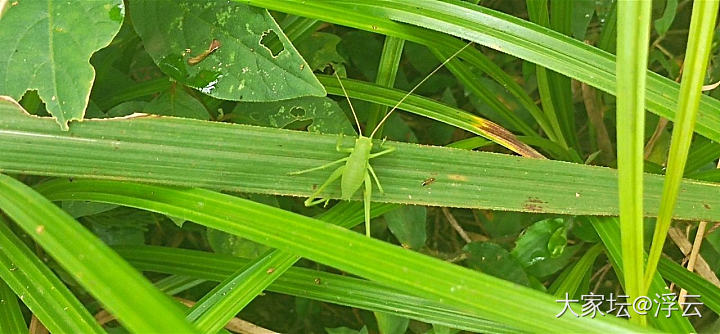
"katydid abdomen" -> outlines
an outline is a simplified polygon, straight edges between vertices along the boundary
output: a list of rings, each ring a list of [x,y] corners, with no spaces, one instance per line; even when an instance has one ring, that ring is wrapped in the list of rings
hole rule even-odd
[[[344,200],[349,200],[356,191],[362,186],[369,162],[370,154],[373,144],[370,138],[361,136],[356,139],[354,148],[345,165],[345,170],[342,176],[341,183],[341,198]]]

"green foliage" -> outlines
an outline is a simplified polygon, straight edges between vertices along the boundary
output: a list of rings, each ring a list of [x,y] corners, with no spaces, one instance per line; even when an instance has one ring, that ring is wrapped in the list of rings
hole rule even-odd
[[[425,245],[427,237],[426,230],[427,211],[425,207],[419,206],[404,206],[399,209],[391,211],[384,215],[386,221],[389,229],[398,240],[403,247],[413,249],[420,249]]]
[[[2,19],[0,25],[0,63],[0,92],[18,100],[29,90],[37,90],[39,96],[45,104],[49,113],[54,116],[60,126],[65,130],[69,121],[83,119],[95,74],[93,67],[89,63],[90,56],[96,51],[108,45],[120,28],[125,14],[122,0],[107,0],[73,3],[55,0],[38,1],[4,2],[6,8],[0,8]]]
[[[325,91],[312,74],[312,70],[294,48],[272,17],[265,10],[230,2],[218,3],[207,1],[173,1],[139,0],[130,2],[130,14],[133,20],[133,26],[143,40],[145,48],[162,71],[176,80],[215,98],[231,100],[254,101],[273,101],[310,95],[323,96]],[[280,40],[278,48],[268,48],[273,37]]]
[[[467,244],[464,249],[469,255],[467,260],[468,266],[488,274],[526,286],[530,285],[528,278],[519,262],[512,257],[509,252],[504,249],[500,246],[496,244],[488,242],[479,242]]]
[[[348,119],[335,101],[329,98],[315,97],[304,97],[295,99],[273,102],[238,103],[229,116],[234,121],[239,123],[279,128],[286,128],[301,129],[300,124],[311,132],[335,134],[355,135],[356,133]],[[304,122],[311,121],[309,125]]]
[[[718,2],[577,0],[443,1],[370,0],[360,1],[246,0],[229,1],[109,0],[90,1],[0,1],[0,333],[29,331],[31,315],[52,333],[228,332],[223,327],[240,319],[276,332],[420,334],[551,332],[717,332],[720,292],[713,274],[720,271],[720,233],[710,228],[697,255],[686,256],[664,239],[671,220],[693,237],[695,221],[720,221],[719,169],[720,116],[716,90],[702,94],[699,87],[719,79],[712,35]],[[335,146],[351,147],[358,132],[368,135],[395,105],[399,106],[378,130],[373,143],[398,149],[372,161],[385,192],[374,191],[371,197],[372,239],[358,233],[365,219],[361,192],[343,202],[338,183],[322,192],[331,199],[325,206],[305,207],[302,203],[332,171],[288,175],[347,156]],[[668,294],[668,285],[700,296],[702,317],[648,316],[643,328],[614,316],[556,317],[566,296],[581,300],[572,307],[580,312],[585,295]],[[651,235],[654,215],[659,215],[647,269],[641,237]],[[679,263],[697,256],[696,275]],[[183,309],[170,299],[171,295],[196,304]],[[97,322],[108,311],[117,321]],[[356,127],[350,102],[359,116]]]

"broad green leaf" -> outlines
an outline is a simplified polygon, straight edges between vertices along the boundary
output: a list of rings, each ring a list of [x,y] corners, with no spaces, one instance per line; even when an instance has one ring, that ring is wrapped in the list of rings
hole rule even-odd
[[[83,217],[82,221],[86,222],[89,228],[103,241],[109,245],[141,245],[145,243],[145,234],[147,226],[155,224],[156,220],[151,213],[121,207],[93,215]]]
[[[557,257],[562,253],[566,245],[567,241],[566,235],[567,231],[567,224],[564,218],[554,218],[539,221],[533,224],[517,239],[516,244],[511,253],[525,268],[543,260]]]
[[[564,251],[567,244],[567,226],[563,226],[563,227],[556,229],[551,235],[547,244],[547,248],[550,254],[551,258],[555,258],[561,255]]]
[[[334,34],[322,32],[316,32],[295,44],[299,52],[307,61],[313,71],[318,71],[323,72],[330,66],[332,71],[337,72],[341,77],[346,77],[345,63],[348,61],[338,53],[337,46],[342,40],[340,37]]]
[[[357,134],[343,111],[334,100],[326,97],[302,97],[300,98],[275,102],[256,102],[238,103],[229,116],[233,121],[245,124],[284,128],[296,123],[308,121],[313,121],[307,127],[307,131],[322,133],[353,135]]]
[[[384,216],[390,230],[404,248],[418,249],[424,246],[426,241],[426,229],[427,211],[425,207],[421,206],[403,206],[402,208],[386,213]]]
[[[145,105],[143,111],[144,113],[160,115],[180,117],[204,120],[209,120],[209,114],[203,105],[184,90],[181,86],[173,85],[170,90],[163,93]]]
[[[381,53],[383,45],[382,39],[375,35],[366,31],[351,31],[342,35],[342,39],[339,43],[337,48],[340,54],[349,61],[353,68],[360,72],[362,78],[368,81],[372,81],[377,75],[377,66]]]
[[[360,330],[357,330],[345,327],[329,328],[325,329],[328,334],[368,334],[367,326],[363,326]]]
[[[560,255],[556,257],[550,257],[543,260],[537,261],[532,265],[525,267],[525,271],[529,276],[541,279],[545,279],[566,267],[573,261],[575,256],[581,249],[582,245],[567,246]]]
[[[111,210],[117,207],[117,205],[103,203],[89,202],[69,201],[65,201],[67,202],[62,202],[61,207],[74,218],[77,218],[96,214]]]
[[[230,255],[238,257],[251,259],[256,258],[261,255],[269,249],[267,246],[245,239],[245,238],[214,229],[209,228],[206,232],[207,240],[211,247],[216,253]]]
[[[273,101],[304,96],[324,96],[325,92],[312,73],[311,69],[297,52],[274,20],[266,10],[226,1],[156,0],[131,0],[128,5],[135,29],[143,41],[146,50],[163,72],[180,82],[218,99],[250,101]],[[271,50],[266,46],[273,37],[281,41],[278,50]]]
[[[574,0],[572,3],[572,36],[579,40],[585,40],[585,38],[588,26],[594,15],[596,6],[599,1],[593,0]]]
[[[678,0],[665,0],[665,8],[662,17],[654,21],[654,27],[658,35],[664,35],[668,30],[672,24],[675,18],[678,4]]]
[[[603,251],[602,244],[598,243],[587,251],[574,266],[569,267],[569,271],[567,275],[563,275],[552,283],[549,289],[555,296],[560,297],[564,296],[566,293],[571,297],[586,293],[583,291],[577,291],[583,279],[591,269],[597,258]]]
[[[378,312],[374,312],[375,317],[377,321],[379,332],[382,334],[405,334],[408,328],[409,322],[409,318],[400,317],[395,315]]]
[[[176,189],[145,184],[78,180],[71,182],[56,180],[37,187],[43,194],[53,200],[97,200],[147,209],[168,215],[180,216],[200,224],[245,237],[295,254],[380,283],[407,293],[413,294],[510,325],[536,331],[590,331],[600,333],[616,330],[638,331],[638,328],[618,319],[606,318],[601,319],[554,317],[563,307],[546,294],[389,244],[334,225],[287,211],[224,194],[196,188]],[[277,233],[279,229],[293,233]]]
[[[142,101],[127,101],[129,102],[124,102],[115,106],[107,111],[106,116],[111,118],[115,117],[119,117],[131,115],[135,113],[141,113],[145,111],[145,108],[148,104],[148,102]]]
[[[577,217],[574,221],[571,230],[572,235],[576,237],[582,241],[587,242],[595,243],[601,240],[600,239],[592,225],[585,217]]]
[[[66,213],[32,189],[11,177],[0,173],[0,208],[28,234],[78,282],[99,301],[129,330],[139,332],[196,332],[190,324],[185,321],[178,306],[152,286],[147,280],[80,224]],[[147,317],[151,313],[162,321]]]
[[[343,154],[336,151],[337,135],[325,135],[269,128],[155,116],[108,120],[89,120],[75,124],[69,132],[59,131],[52,120],[28,116],[11,101],[3,100],[0,107],[0,171],[70,177],[86,177],[191,186],[256,193],[307,196],[312,193],[314,184],[321,184],[331,171],[322,171],[295,176],[288,172],[310,168],[342,158]],[[522,158],[498,154],[393,142],[384,143],[397,148],[396,152],[371,160],[386,193],[373,192],[373,201],[407,204],[585,215],[617,215],[616,171],[610,169],[556,161]],[[720,186],[685,179],[675,215],[678,219],[720,221]],[[655,214],[663,181],[660,176],[647,174],[645,198],[649,215]],[[332,185],[326,194],[333,198],[340,198],[340,185]],[[429,188],[421,184],[430,177],[437,179]],[[345,137],[343,146],[353,146],[352,138]]]
[[[490,275],[523,285],[528,286],[530,285],[527,275],[520,263],[503,248],[496,244],[489,242],[473,242],[464,246],[463,250],[468,253],[467,265],[471,268],[476,269],[486,274]]]
[[[74,2],[55,0],[33,0],[31,1],[7,1],[2,4],[7,7],[0,21],[0,95],[8,95],[18,100],[29,90],[37,90],[49,113],[54,116],[62,129],[67,130],[67,123],[72,120],[83,120],[95,74],[89,60],[92,54],[108,44],[119,30],[124,17],[124,9],[122,0],[78,1]]]

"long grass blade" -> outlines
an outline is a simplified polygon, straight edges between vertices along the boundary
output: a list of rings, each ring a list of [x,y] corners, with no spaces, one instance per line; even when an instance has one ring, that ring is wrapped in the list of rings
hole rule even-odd
[[[558,115],[561,107],[557,98],[560,96],[554,91],[554,87],[551,83],[553,79],[557,79],[558,75],[554,75],[544,67],[536,65],[536,74],[538,85],[538,90],[541,100],[543,110],[552,127],[554,133],[554,137],[558,138],[558,143],[567,149],[568,145],[563,129],[561,127]],[[547,27],[551,24],[548,12],[548,0],[527,0],[528,12],[531,20],[540,25]]]
[[[620,223],[617,217],[609,218],[587,217],[600,237],[605,247],[605,252],[612,264],[617,277],[623,277],[624,265],[622,255]],[[693,333],[695,330],[687,317],[683,317],[681,313],[677,312],[673,312],[669,318],[663,316],[657,317],[651,316],[647,319],[653,327],[668,333]],[[658,273],[656,273],[651,287],[648,291],[648,296],[662,295],[668,292],[668,287],[663,277]],[[621,278],[620,283],[625,285]]]
[[[518,333],[518,329],[459,311],[449,309],[442,304],[392,289],[377,283],[361,279],[298,267],[293,267],[266,288],[270,291],[373,311],[389,313],[421,321],[469,331],[488,333]],[[120,255],[140,270],[159,273],[176,274],[213,281],[221,281],[233,274],[233,268],[245,266],[250,260],[215,253],[173,248],[149,246],[121,247],[116,249]]]
[[[400,62],[405,41],[403,39],[387,36],[385,40],[375,81],[376,85],[392,88],[394,84]],[[368,118],[366,122],[366,128],[368,133],[372,132],[388,111],[387,106],[375,104],[368,110]],[[382,138],[382,124],[376,132],[377,138]]]
[[[633,301],[644,293],[643,270],[644,264],[643,247],[643,165],[646,72],[652,1],[620,1],[618,5],[618,24],[624,28],[618,30],[617,49],[617,130],[618,187],[620,204],[620,220],[623,261],[624,285],[628,300]],[[645,317],[631,311],[631,321],[642,324],[646,321]]]
[[[195,304],[188,312],[187,320],[193,322],[201,333],[216,333],[221,329],[244,307],[250,302],[280,275],[288,269],[296,262],[297,258],[293,256],[271,250],[239,269],[218,285]]]
[[[497,97],[497,94],[489,89],[478,80],[478,71],[473,71],[473,68],[461,60],[456,58],[446,64],[447,69],[461,82],[463,86],[469,90],[498,114],[502,119],[495,121],[506,126],[513,131],[517,131],[527,136],[539,137],[536,130],[520,117]],[[535,119],[541,129],[546,132],[549,138],[554,139],[552,132],[547,133],[550,128],[545,120],[544,114],[536,107],[528,110]],[[431,49],[434,55],[440,60],[446,59],[452,55],[453,50],[437,49]],[[459,59],[465,56],[477,55],[479,53],[473,52],[464,52],[458,55]],[[485,62],[485,58],[478,58],[479,61]],[[481,114],[484,112],[479,110]]]
[[[93,317],[60,279],[11,230],[6,219],[0,215],[0,276],[12,290],[21,300],[49,331],[56,333],[105,333]]]
[[[702,94],[702,90],[712,42],[719,2],[715,0],[695,1],[693,7],[680,92],[668,158],[667,169],[657,221],[649,254],[645,277],[645,286],[649,285],[657,266],[670,225],[680,189],[680,182],[683,176],[694,129],[696,117]]]
[[[497,143],[522,156],[541,159],[546,158],[528,145],[519,140],[513,133],[490,121],[453,107],[420,96],[412,95],[405,97],[406,93],[401,91],[370,84],[355,80],[343,79],[342,83],[350,97],[392,107],[396,105],[399,100],[405,98],[402,104],[398,108],[451,125],[484,137]],[[328,76],[318,75],[318,79],[325,87],[329,94],[339,95],[345,93],[337,80],[331,80]]]
[[[69,132],[60,131],[52,119],[26,116],[16,109],[5,109],[0,105],[0,170],[26,174],[123,180],[226,190],[307,197],[313,191],[312,184],[320,184],[328,177],[325,171],[292,177],[289,172],[315,167],[342,157],[335,149],[338,136],[305,133],[296,131],[162,117],[146,117],[110,120],[89,120],[71,125]],[[373,201],[393,203],[585,215],[618,215],[617,176],[611,169],[554,161],[392,142],[387,142],[398,149],[393,153],[373,160],[374,166],[385,188],[385,194],[374,194]],[[677,219],[720,221],[720,186],[685,180],[675,215]],[[646,199],[647,215],[653,215],[659,204],[662,176],[646,175]],[[336,185],[328,188],[327,196],[339,199],[340,189]],[[437,178],[431,187],[423,187],[422,182],[429,177]],[[346,138],[345,146],[352,146],[351,138]]]
[[[5,333],[22,333],[27,332],[28,328],[23,317],[17,297],[7,284],[0,279],[0,332]]]
[[[300,258],[294,254],[280,250],[272,250],[243,266],[218,285],[193,307],[187,317],[190,321],[194,322],[202,332],[216,332],[266,288],[282,275]],[[350,227],[358,224],[364,221],[364,213],[362,203],[354,202],[341,202],[316,218],[339,226]],[[396,205],[382,204],[372,206],[370,216],[374,218],[398,207]]]
[[[43,184],[37,188],[52,200],[88,200],[114,203],[146,209],[182,218],[290,252],[353,274],[385,284],[393,288],[467,311],[492,320],[537,331],[563,331],[604,332],[617,330],[634,331],[638,328],[616,319],[602,319],[555,317],[562,308],[553,298],[543,293],[404,249],[307,217],[243,199],[202,189],[175,189],[157,186],[106,181],[81,181],[69,182],[60,180]],[[280,228],[285,233],[277,233]]]
[[[658,265],[658,271],[667,279],[673,282],[678,286],[687,290],[690,294],[700,296],[699,298],[702,303],[717,314],[720,314],[720,289],[707,280],[692,272],[680,265],[666,258],[661,258]]]
[[[537,64],[588,84],[610,94],[617,94],[615,57],[608,53],[548,29],[509,15],[460,0],[430,1],[381,0],[351,1],[330,1],[310,2],[299,0],[236,0],[239,2],[361,29],[377,33],[399,37],[434,48],[459,49],[465,43],[445,34],[458,36]],[[669,119],[674,119],[679,85],[671,80],[648,71],[646,106],[649,111]],[[710,139],[720,142],[720,101],[708,96],[702,96],[696,131]],[[470,57],[463,58],[475,66],[483,66]]]
[[[61,209],[24,184],[8,176],[0,174],[0,208],[35,240],[89,292],[94,296],[131,331],[144,333],[159,332],[192,333],[196,332],[184,318],[179,307],[156,289],[143,277],[90,232]]]

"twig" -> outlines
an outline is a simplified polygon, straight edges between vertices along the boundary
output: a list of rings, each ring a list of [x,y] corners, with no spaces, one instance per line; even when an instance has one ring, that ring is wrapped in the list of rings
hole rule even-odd
[[[41,323],[37,317],[33,314],[31,318],[30,324],[29,327],[29,334],[49,334],[49,332],[47,328]]]
[[[599,102],[595,89],[589,85],[581,83],[582,96],[586,111],[591,124],[595,128],[596,138],[599,148],[602,152],[602,161],[606,163],[611,161],[615,154],[613,148],[610,137],[604,122],[604,112],[602,107]]]
[[[687,269],[691,272],[695,271],[694,270],[695,264],[699,255],[699,251],[704,237],[704,233],[707,225],[707,221],[700,221],[699,225],[698,225],[695,238],[693,243],[692,250],[688,259]],[[681,289],[678,300],[679,305],[684,305],[687,293],[686,289]]]
[[[717,82],[712,84],[706,85],[705,85],[702,87],[702,91],[707,91],[712,90],[720,86],[720,81]]]
[[[599,276],[593,289],[593,293],[597,292],[599,288],[601,283],[602,283],[605,276],[609,271],[611,267],[611,265],[610,264],[606,264],[592,277],[591,277],[590,281],[592,281],[595,276]]]
[[[473,241],[472,240],[462,228],[454,217],[449,211],[448,207],[443,207],[442,210],[443,213],[450,224],[456,231],[460,236],[466,243],[470,243]]]
[[[256,325],[244,320],[234,317],[224,326],[227,330],[238,333],[247,334],[278,334],[278,333]],[[94,316],[100,325],[102,325],[115,319],[115,317],[107,311],[103,309]],[[178,297],[173,297],[177,300],[188,307],[192,307],[197,302]]]
[[[704,259],[702,255],[698,255],[696,260],[695,267],[696,272],[702,277],[709,281],[716,286],[720,287],[720,281]],[[676,227],[671,227],[668,233],[669,236],[682,252],[686,256],[690,255],[692,248],[692,244],[685,238],[684,234],[681,230]]]

